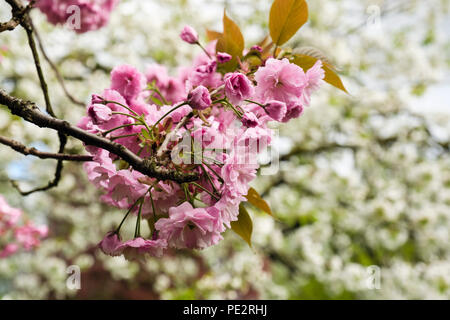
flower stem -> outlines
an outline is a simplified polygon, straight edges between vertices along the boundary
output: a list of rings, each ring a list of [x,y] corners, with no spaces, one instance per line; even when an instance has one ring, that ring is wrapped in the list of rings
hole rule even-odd
[[[144,203],[144,198],[141,198],[138,214],[136,225],[135,231],[134,238],[140,237],[140,225],[142,212],[142,208]]]
[[[257,105],[263,108],[264,109],[265,109],[265,105],[262,104],[255,101],[249,100],[247,99],[243,101],[247,102],[252,103]]]
[[[138,125],[143,125],[141,124],[133,123],[131,124],[125,124],[112,129],[106,131],[101,134],[104,136],[105,136],[110,133],[117,130],[128,127]]]
[[[205,53],[208,57],[209,59],[213,59],[212,58],[208,51],[202,46],[200,42],[196,42],[196,43]]]
[[[221,199],[216,195],[208,190],[204,187],[199,184],[198,184],[194,182],[191,182],[189,183],[201,189],[206,192],[211,196],[215,198],[217,200]]]
[[[221,183],[225,182],[224,181],[222,177],[209,166],[209,164],[207,164],[207,163],[203,161],[203,163],[212,173],[216,175]]]
[[[127,106],[121,103],[115,101],[105,100],[104,99],[103,104],[106,104],[111,103],[116,104],[126,109],[132,113],[136,116],[139,116],[136,112]]]
[[[124,222],[130,213],[141,199],[143,198],[141,196],[130,208],[122,220],[115,232],[117,234],[119,233],[122,226]]]
[[[201,165],[201,168],[206,176],[214,192],[214,193],[218,193],[218,192],[214,184],[210,175],[207,171],[203,165]]]
[[[135,134],[131,134],[118,136],[111,137],[110,140],[113,141],[124,138],[136,136],[139,134],[137,133],[133,133]]]
[[[184,102],[176,106],[170,110],[159,119],[152,127],[152,132],[156,126],[167,116],[174,111],[183,106],[189,104],[186,102]]]
[[[158,94],[162,101],[165,105],[169,105],[170,104],[164,96],[156,86],[154,86],[150,88],[150,90],[156,92],[154,93]]]

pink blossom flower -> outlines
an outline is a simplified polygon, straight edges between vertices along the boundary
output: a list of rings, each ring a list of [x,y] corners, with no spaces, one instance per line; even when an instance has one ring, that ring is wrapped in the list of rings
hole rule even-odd
[[[41,238],[46,237],[48,233],[48,226],[36,226],[30,222],[25,225],[20,227],[19,227],[14,230],[15,236],[17,240],[26,250],[30,250],[40,245]]]
[[[98,245],[98,246],[102,251],[104,253],[111,256],[117,256],[121,254],[121,252],[119,252],[118,248],[121,243],[119,236],[114,232],[109,232],[105,237]]]
[[[15,225],[18,221],[22,215],[22,211],[18,209],[10,207],[9,205],[4,198],[0,194],[0,222],[1,224],[5,224],[6,227],[11,227]]]
[[[0,258],[6,258],[14,254],[19,250],[19,246],[17,244],[13,243],[8,243],[0,252]]]
[[[282,122],[287,122],[292,119],[297,118],[303,113],[303,107],[301,104],[297,103],[292,103],[287,106],[287,110],[286,114],[282,120]]]
[[[128,65],[122,65],[113,69],[111,73],[111,89],[115,90],[121,94],[125,98],[127,102],[130,102],[137,98],[137,97],[145,86],[145,77],[136,69],[132,66]]]
[[[218,52],[216,56],[217,56],[217,61],[220,63],[225,63],[231,60],[232,58],[232,56],[230,54],[222,52]]]
[[[126,259],[130,260],[141,259],[143,255],[148,254],[155,257],[161,257],[167,247],[167,243],[165,239],[151,240],[147,240],[139,237],[132,240],[129,240],[123,243],[116,248],[116,252],[119,252],[124,255]]]
[[[310,103],[310,97],[312,93],[318,89],[323,81],[325,75],[325,71],[322,67],[322,63],[319,59],[306,73],[307,83],[307,85],[302,96],[302,101],[303,105],[308,106]]]
[[[245,195],[249,188],[249,184],[256,176],[256,169],[258,165],[254,163],[250,165],[247,161],[247,156],[241,154],[239,155],[235,154],[228,157],[221,171],[221,176],[223,179],[226,187],[233,193],[240,195]],[[254,161],[254,157],[252,157]]]
[[[246,112],[242,117],[241,121],[243,124],[245,126],[249,128],[253,128],[259,125],[259,121],[256,115],[252,112]]]
[[[36,0],[36,7],[47,16],[48,21],[53,24],[65,24],[74,29],[75,32],[82,33],[100,28],[107,24],[111,13],[118,2],[118,0],[49,0]],[[79,25],[75,19],[73,25],[68,23],[71,16],[75,13],[73,9],[75,5],[78,11],[79,9]]]
[[[287,107],[285,103],[280,101],[273,100],[266,103],[265,108],[266,113],[274,120],[277,121],[281,121],[285,116],[287,111]]]
[[[251,97],[254,93],[254,88],[251,82],[245,75],[241,73],[236,72],[232,73],[226,74],[224,79],[225,85],[225,93],[230,102],[235,105],[240,104],[244,100]]]
[[[186,91],[183,82],[179,79],[169,76],[166,67],[156,64],[149,66],[145,74],[148,83],[150,84],[154,83],[155,85],[167,101],[171,103],[176,103],[181,101],[186,98]],[[153,94],[153,96],[162,101],[162,97],[158,96],[157,94]]]
[[[271,100],[277,100],[287,103],[297,101],[301,96],[307,84],[307,78],[301,67],[294,64],[290,63],[288,59],[279,60],[271,58],[266,61],[265,66],[258,69],[258,70],[255,74],[255,80],[257,81],[256,94],[259,99],[264,102]]]
[[[210,214],[207,209],[199,208],[194,209],[190,203],[186,202],[177,207],[173,207],[169,209],[169,218],[164,218],[157,221],[155,227],[159,232],[159,237],[167,240],[169,245],[178,248],[203,249],[219,242],[222,238],[220,234],[222,228],[219,220]]]
[[[200,85],[189,93],[188,98],[189,105],[194,109],[203,110],[211,106],[212,101],[210,95],[210,94],[207,88],[201,85]]]
[[[193,70],[189,76],[188,81],[193,87],[197,86],[202,85],[206,87],[217,87],[222,83],[221,78],[222,78],[220,74],[216,72],[217,68],[217,61],[210,60],[204,64],[198,66]]]
[[[198,43],[199,37],[198,39],[198,34],[195,29],[194,29],[190,26],[186,25],[183,29],[180,34],[180,38],[184,41],[190,44],[194,44]]]
[[[112,110],[107,106],[103,104],[92,104],[88,109],[88,113],[90,117],[91,117],[94,124],[101,124],[111,119],[112,115]]]

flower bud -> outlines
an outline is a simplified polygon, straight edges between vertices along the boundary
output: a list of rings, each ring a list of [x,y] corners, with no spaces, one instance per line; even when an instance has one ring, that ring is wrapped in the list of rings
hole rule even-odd
[[[287,110],[287,107],[285,103],[280,101],[274,100],[268,102],[265,106],[265,110],[266,112],[273,120],[280,121],[283,119],[286,114]]]
[[[201,110],[203,110],[211,106],[212,101],[210,95],[210,94],[207,88],[201,85],[200,85],[190,92],[188,96],[188,102],[190,106],[194,109]]]
[[[262,50],[261,46],[257,45],[253,45],[255,46],[252,46],[250,50],[252,51],[256,51],[261,53],[262,51]]]
[[[184,41],[190,44],[194,44],[198,43],[199,38],[198,37],[198,33],[190,26],[186,25],[180,34],[180,38]]]
[[[231,60],[232,58],[232,56],[227,53],[222,52],[218,52],[220,53],[217,53],[217,61],[220,63],[225,63]]]
[[[91,104],[102,104],[104,101],[104,99],[100,96],[96,94],[93,94],[91,98]]]
[[[259,125],[259,121],[255,114],[252,112],[247,112],[242,116],[241,121],[243,124],[245,126],[249,128],[253,128]]]

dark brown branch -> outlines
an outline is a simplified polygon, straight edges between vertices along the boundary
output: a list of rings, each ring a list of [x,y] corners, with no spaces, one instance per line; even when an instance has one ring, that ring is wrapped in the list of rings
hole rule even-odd
[[[0,23],[0,32],[7,31],[11,31],[15,29],[20,23],[20,19],[19,19],[16,17],[12,17],[9,21],[2,23]]]
[[[34,4],[35,0],[31,1],[25,8],[19,1],[15,0],[6,0],[7,3],[11,6],[12,10],[12,17],[9,21],[2,23],[0,23],[0,32],[7,31],[11,31],[15,29],[18,25],[22,24],[27,14],[31,9]]]
[[[31,50],[34,62],[45,101],[47,111],[53,118],[55,115],[51,103],[47,84],[40,64],[40,60],[33,34],[33,27],[31,19],[29,15],[29,10],[34,4],[34,0],[30,1],[29,5],[25,9],[20,3],[15,0],[6,0],[11,3],[13,17],[17,14],[16,6],[20,12],[24,10],[24,13],[20,23],[27,33],[28,43]],[[34,192],[45,191],[57,186],[61,178],[61,174],[63,169],[63,160],[58,160],[54,175],[54,179],[45,186],[41,187],[25,192],[18,187],[16,183],[12,185],[23,195],[28,195],[34,193]],[[64,150],[67,143],[67,136],[61,132],[58,132],[58,136],[60,141],[60,145],[58,153],[64,153]]]
[[[35,156],[41,159],[52,159],[70,161],[83,162],[92,161],[93,157],[89,155],[66,154],[64,153],[53,153],[40,151],[35,148],[31,147],[31,148],[26,146],[19,142],[2,136],[0,136],[0,144],[8,146],[14,150],[22,154]]]
[[[104,149],[118,156],[128,163],[134,169],[150,177],[160,180],[170,180],[179,183],[191,182],[198,180],[198,173],[194,172],[183,173],[183,172],[172,170],[159,166],[155,159],[143,159],[138,156],[122,145],[118,144],[100,136],[92,134],[70,124],[66,121],[54,118],[41,112],[35,103],[27,101],[11,96],[4,91],[0,89],[0,103],[8,107],[12,113],[40,127],[53,129],[62,134],[74,137],[83,142],[87,145],[94,146]]]

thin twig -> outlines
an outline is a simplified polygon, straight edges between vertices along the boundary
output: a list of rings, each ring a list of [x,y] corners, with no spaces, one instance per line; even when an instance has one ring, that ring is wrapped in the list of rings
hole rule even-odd
[[[85,105],[84,103],[76,99],[68,90],[65,84],[63,76],[62,76],[57,67],[49,57],[45,49],[41,38],[36,28],[35,29],[31,20],[30,23],[33,28],[35,37],[36,37],[38,44],[40,50],[44,58],[50,66],[54,72],[59,83],[65,94],[70,101],[79,106],[84,107]]]
[[[0,144],[8,146],[14,150],[24,155],[30,155],[35,156],[41,159],[52,159],[69,161],[84,162],[92,161],[93,157],[89,155],[68,154],[62,153],[53,153],[40,151],[33,147],[30,148],[15,140],[0,136]]]

